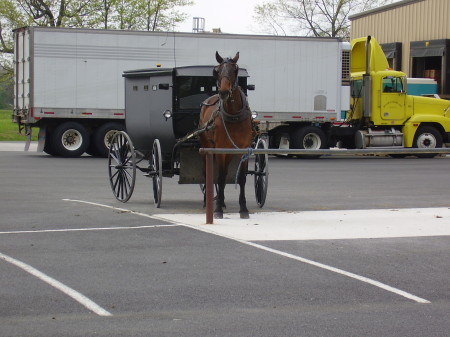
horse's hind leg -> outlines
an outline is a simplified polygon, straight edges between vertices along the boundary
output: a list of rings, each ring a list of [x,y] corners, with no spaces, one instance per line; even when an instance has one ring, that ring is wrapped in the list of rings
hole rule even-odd
[[[203,208],[206,208],[206,185],[202,185],[204,186],[201,186],[204,198],[203,201]],[[217,200],[218,186],[217,184],[214,184],[214,190],[216,194],[214,198],[214,200]],[[223,200],[222,207],[225,208],[226,208],[226,205]]]
[[[245,188],[246,180],[246,176],[247,172],[248,162],[244,163],[246,164],[243,164],[240,170],[238,180],[239,178],[239,182],[240,190],[239,199],[240,211],[239,211],[241,220],[242,219],[248,219],[249,217],[249,212],[246,206]]]

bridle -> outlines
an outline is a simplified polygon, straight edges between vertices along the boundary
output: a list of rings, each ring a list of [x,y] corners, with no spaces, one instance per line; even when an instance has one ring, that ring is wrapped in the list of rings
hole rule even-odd
[[[216,79],[217,83],[217,87],[219,92],[219,95],[222,100],[222,95],[220,95],[220,86],[221,80],[225,78],[229,80],[229,82],[233,84],[229,90],[228,89],[229,95],[226,99],[228,99],[232,96],[233,92],[238,86],[238,78],[239,66],[232,59],[228,58],[227,58],[222,61],[220,65],[214,67],[213,74]],[[234,66],[234,74],[235,78],[233,82],[232,82],[230,77],[231,75],[227,73],[228,74],[223,75],[222,73],[223,71],[223,67],[226,65],[230,65]]]

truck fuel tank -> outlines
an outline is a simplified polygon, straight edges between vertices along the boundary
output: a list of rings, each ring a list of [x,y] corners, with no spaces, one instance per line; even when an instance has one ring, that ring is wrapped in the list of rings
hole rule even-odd
[[[360,130],[356,132],[355,137],[355,145],[357,149],[374,148],[404,148],[404,138],[402,132],[393,128],[389,129],[381,130],[373,130],[370,128],[367,130]]]

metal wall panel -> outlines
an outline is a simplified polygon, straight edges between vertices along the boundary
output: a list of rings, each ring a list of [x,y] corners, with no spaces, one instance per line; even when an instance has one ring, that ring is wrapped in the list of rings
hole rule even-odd
[[[446,39],[450,39],[450,25],[447,23],[450,16],[450,0],[404,0],[399,2],[370,11],[352,16],[351,38],[355,38],[370,35],[374,36],[379,43],[386,43],[401,42],[403,47],[402,68],[401,70],[409,75],[410,67],[410,56],[409,47],[411,41],[416,41]]]

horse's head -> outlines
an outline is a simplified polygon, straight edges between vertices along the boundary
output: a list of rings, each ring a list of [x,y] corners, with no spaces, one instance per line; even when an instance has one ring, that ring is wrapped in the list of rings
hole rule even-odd
[[[239,57],[239,52],[237,52],[233,59],[227,58],[223,59],[216,50],[216,59],[219,64],[218,66],[214,67],[213,74],[217,81],[218,85],[218,89],[219,95],[222,100],[227,100],[232,94],[233,89],[237,88],[238,82],[238,74],[239,68],[237,64]]]

